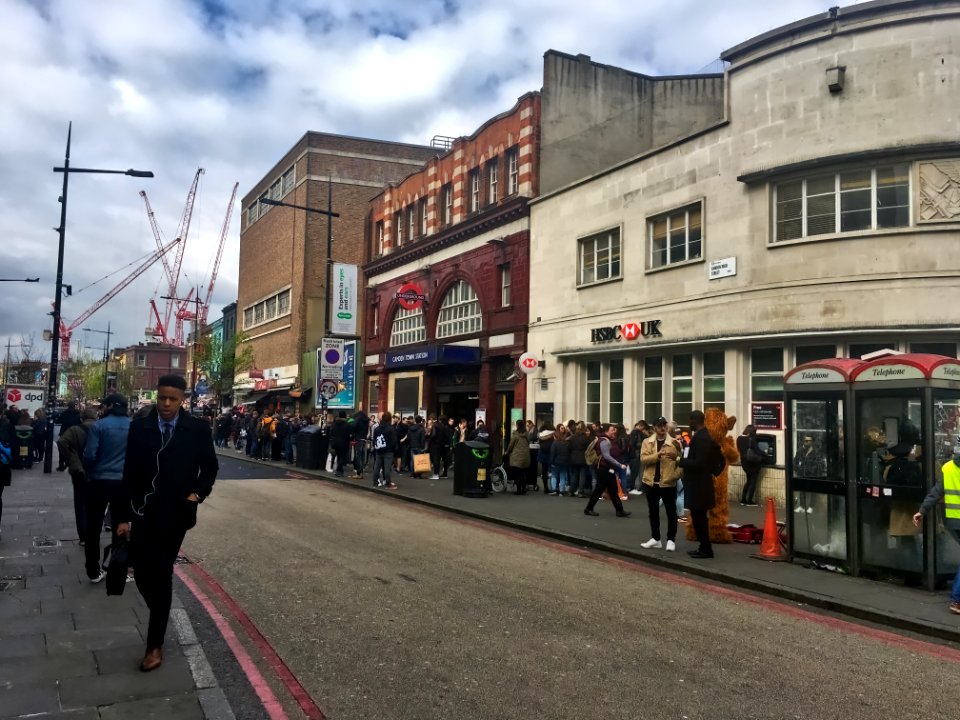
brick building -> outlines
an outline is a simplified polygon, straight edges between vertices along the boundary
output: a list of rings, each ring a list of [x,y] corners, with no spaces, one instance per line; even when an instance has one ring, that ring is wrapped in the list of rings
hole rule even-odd
[[[326,211],[328,202],[339,217],[332,220],[332,260],[360,266],[364,259],[365,222],[371,198],[386,184],[403,178],[438,151],[431,147],[313,132],[307,132],[242,199],[237,329],[245,332],[254,350],[255,372],[238,376],[235,387],[238,402],[293,402],[288,393],[291,388],[311,389],[314,382],[311,363],[303,361],[304,355],[314,352],[324,334],[328,219],[325,215],[264,204],[264,198]],[[301,409],[313,408],[314,396],[303,391]],[[258,375],[269,383],[256,382]]]
[[[422,411],[474,421],[476,411],[482,408],[488,420],[504,425],[526,402],[526,386],[516,370],[516,360],[526,349],[528,314],[529,238],[528,201],[538,193],[540,93],[524,94],[512,109],[491,119],[470,136],[457,138],[448,152],[427,162],[420,170],[380,193],[371,203],[369,245],[371,260],[363,267],[367,294],[364,336],[364,392],[371,410],[411,413]]]
[[[148,342],[117,349],[111,352],[119,370],[133,369],[132,386],[133,392],[142,395],[156,390],[158,380],[161,376],[170,374],[183,376],[189,380],[188,348],[167,344]]]

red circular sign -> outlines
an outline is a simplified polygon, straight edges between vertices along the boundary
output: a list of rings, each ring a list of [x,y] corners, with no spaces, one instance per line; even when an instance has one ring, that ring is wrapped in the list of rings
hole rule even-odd
[[[422,303],[426,298],[419,287],[413,283],[405,283],[395,295],[401,307],[407,310],[413,310],[420,307]]]
[[[621,329],[622,338],[629,340],[636,339],[640,334],[640,327],[634,321],[623,325]]]

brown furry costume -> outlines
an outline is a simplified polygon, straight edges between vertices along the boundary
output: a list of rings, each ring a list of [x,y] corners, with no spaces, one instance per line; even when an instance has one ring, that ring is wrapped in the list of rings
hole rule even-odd
[[[729,435],[736,423],[736,417],[732,416],[728,418],[722,411],[716,408],[707,408],[704,412],[706,427],[711,437],[720,447],[726,463],[722,472],[714,478],[715,506],[708,513],[711,543],[731,543],[732,539],[727,526],[729,522],[729,500],[728,496],[729,466],[739,461],[739,456],[734,439]],[[686,534],[687,539],[693,541],[697,540],[692,523],[687,525]]]

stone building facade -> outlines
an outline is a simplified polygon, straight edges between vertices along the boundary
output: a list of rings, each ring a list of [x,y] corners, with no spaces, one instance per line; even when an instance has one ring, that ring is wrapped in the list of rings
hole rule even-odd
[[[516,369],[516,359],[525,351],[528,308],[529,247],[528,201],[538,193],[540,93],[527,93],[511,109],[491,119],[470,136],[457,138],[449,151],[427,162],[416,172],[383,190],[371,203],[369,234],[370,261],[363,268],[367,292],[364,363],[365,393],[371,409],[412,415],[425,412],[475,422],[478,409],[488,421],[503,426],[526,405],[527,386]]]
[[[424,161],[437,153],[436,148],[308,131],[243,198],[240,240],[240,261],[236,329],[245,333],[254,350],[254,361],[261,378],[240,376],[234,385],[238,402],[259,402],[279,400],[282,405],[294,404],[287,392],[292,387],[311,389],[314,381],[311,373],[304,373],[303,356],[315,350],[325,334],[327,246],[328,223],[332,222],[332,261],[360,265],[364,262],[366,221],[370,200],[388,183],[398,181],[421,166]],[[340,216],[335,218],[302,210],[266,205],[263,198],[320,210],[331,209]],[[315,398],[309,393],[300,393],[301,411],[312,410]]]
[[[960,267],[960,100],[960,3],[888,1],[835,9],[746,41],[724,53],[723,92],[712,91],[716,113],[703,111],[700,125],[685,136],[666,141],[545,193],[531,203],[530,347],[542,349],[546,367],[534,374],[526,412],[549,405],[554,416],[632,422],[664,414],[685,424],[689,410],[713,404],[740,418],[739,428],[752,421],[766,425],[777,446],[777,463],[784,464],[782,406],[779,427],[769,414],[783,398],[782,374],[798,363],[824,357],[858,356],[883,348],[957,355],[960,323],[952,298]],[[611,133],[605,122],[579,129],[581,141],[589,144]],[[544,176],[549,147],[563,147],[553,124],[543,123]],[[545,119],[558,115],[546,82],[543,95]],[[569,180],[570,172],[550,175]]]

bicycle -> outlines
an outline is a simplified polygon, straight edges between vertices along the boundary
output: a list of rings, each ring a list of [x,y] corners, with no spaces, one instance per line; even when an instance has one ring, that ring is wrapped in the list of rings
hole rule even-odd
[[[515,491],[515,483],[510,479],[508,474],[502,463],[490,470],[490,481],[493,492],[497,493],[501,493],[508,490]]]

